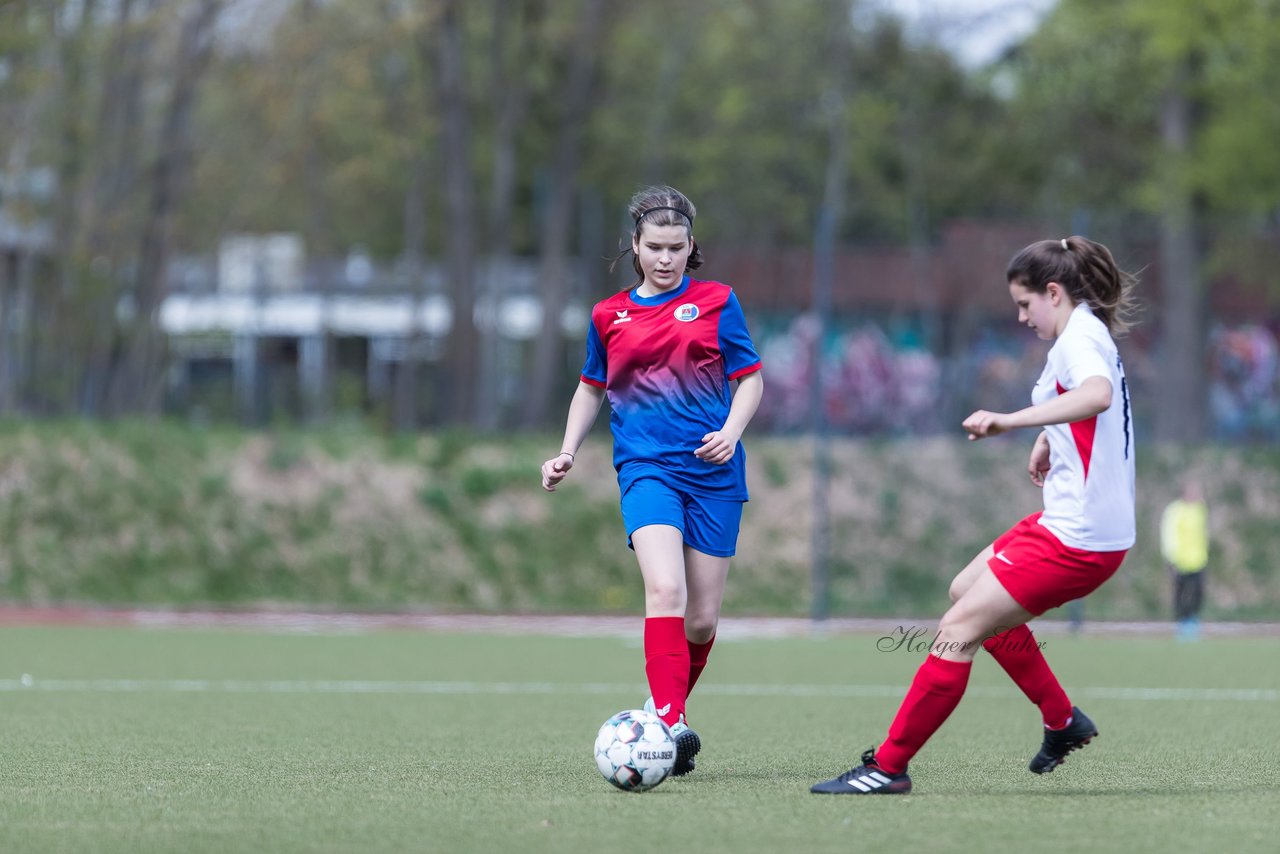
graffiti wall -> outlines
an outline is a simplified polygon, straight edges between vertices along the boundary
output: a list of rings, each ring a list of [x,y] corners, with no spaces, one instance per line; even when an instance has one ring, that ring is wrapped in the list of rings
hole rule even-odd
[[[925,347],[926,336],[918,323],[877,320],[828,322],[820,349],[814,346],[819,327],[810,314],[783,319],[772,318],[756,325],[755,337],[766,366],[768,390],[756,420],[759,427],[776,432],[805,432],[813,422],[814,361],[822,360],[822,413],[830,430],[845,435],[929,435],[956,430],[963,417],[978,407],[1006,412],[1028,405],[1031,387],[1042,369],[1048,345],[1009,322],[978,326],[948,348]],[[1214,327],[1208,346],[1210,418],[1215,439],[1244,442],[1280,440],[1280,337],[1273,326],[1252,324]],[[1135,394],[1139,427],[1148,422],[1149,394],[1158,393],[1160,379],[1152,340],[1136,336],[1122,340],[1121,349]]]
[[[1278,363],[1280,352],[1276,328],[1258,324],[1247,324],[1233,327],[1218,326],[1212,331],[1210,342],[1209,406],[1215,437],[1225,441],[1280,441],[1280,384],[1278,380]]]

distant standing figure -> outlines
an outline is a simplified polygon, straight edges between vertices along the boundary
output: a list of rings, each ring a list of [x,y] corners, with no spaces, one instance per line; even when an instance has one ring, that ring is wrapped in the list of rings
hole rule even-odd
[[[1199,482],[1188,480],[1183,485],[1181,497],[1171,502],[1164,510],[1161,521],[1161,546],[1164,559],[1170,568],[1173,579],[1174,614],[1177,625],[1177,636],[1183,640],[1197,640],[1200,632],[1200,613],[1203,598],[1205,570],[1208,564],[1209,546],[1208,511]]]
[[[688,198],[673,188],[661,186],[643,189],[632,198],[629,209],[634,224],[628,241],[637,280],[629,287],[595,304],[588,329],[585,363],[569,409],[560,453],[542,464],[542,486],[550,493],[566,478],[606,396],[610,402],[615,465],[626,534],[639,564],[645,591],[644,649],[646,674],[652,695],[645,706],[670,726],[678,747],[673,776],[692,772],[702,741],[685,719],[686,701],[706,663],[715,637],[730,560],[735,553],[743,506],[748,497],[741,436],[758,408],[763,390],[761,365],[736,295],[727,284],[695,279],[686,274],[702,265],[702,254],[692,235],[696,210]]]

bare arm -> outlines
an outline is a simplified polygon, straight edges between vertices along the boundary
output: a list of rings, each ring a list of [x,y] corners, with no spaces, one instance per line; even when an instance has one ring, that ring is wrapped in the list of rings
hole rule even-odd
[[[1029,457],[1028,466],[1028,473],[1033,484],[1042,488],[1047,474],[1050,468],[1050,447],[1047,433],[1041,430],[1036,439]]]
[[[707,434],[702,438],[703,445],[694,452],[698,458],[716,464],[724,464],[734,456],[738,442],[757,410],[762,398],[764,385],[761,370],[742,377],[737,383],[728,416],[721,429]]]
[[[575,456],[590,430],[598,414],[604,398],[604,389],[580,381],[570,404],[560,454],[544,462],[541,468],[543,488],[549,492],[554,491],[558,483],[563,480],[573,466]]]
[[[1012,413],[997,413],[981,410],[972,413],[962,424],[971,441],[1002,434],[1014,429],[1029,427],[1041,427],[1056,424],[1074,423],[1097,415],[1110,407],[1112,398],[1112,386],[1109,380],[1100,376],[1087,377],[1077,388],[1066,392],[1044,403],[1022,409]]]

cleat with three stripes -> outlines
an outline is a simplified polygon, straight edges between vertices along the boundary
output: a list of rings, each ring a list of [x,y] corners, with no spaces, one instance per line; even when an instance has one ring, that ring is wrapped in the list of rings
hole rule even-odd
[[[810,791],[814,793],[837,794],[908,794],[912,788],[912,782],[905,770],[901,773],[893,774],[882,769],[877,764],[873,749],[869,749],[861,755],[861,764],[833,779],[814,784]]]

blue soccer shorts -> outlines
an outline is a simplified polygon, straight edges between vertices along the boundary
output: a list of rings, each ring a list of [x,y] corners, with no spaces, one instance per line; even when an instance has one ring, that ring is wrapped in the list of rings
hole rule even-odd
[[[732,557],[735,553],[744,502],[739,500],[722,500],[681,491],[653,478],[643,478],[633,482],[621,497],[621,509],[630,548],[632,532],[649,525],[668,525],[679,529],[686,545],[702,553],[719,557]]]

